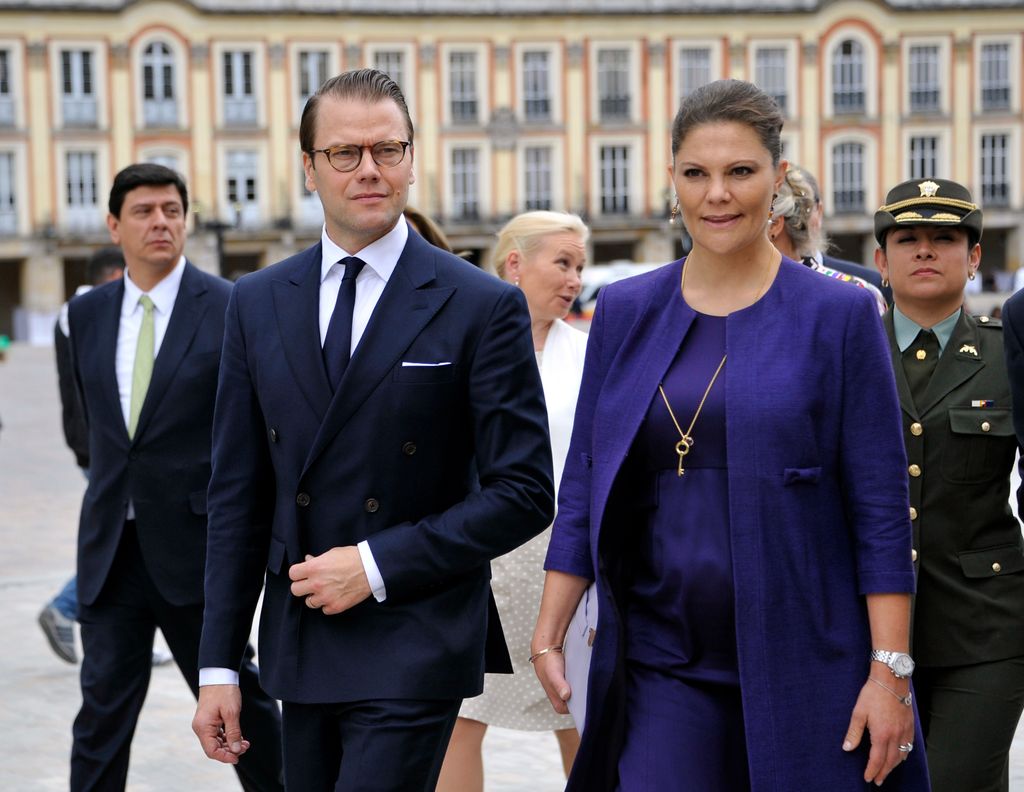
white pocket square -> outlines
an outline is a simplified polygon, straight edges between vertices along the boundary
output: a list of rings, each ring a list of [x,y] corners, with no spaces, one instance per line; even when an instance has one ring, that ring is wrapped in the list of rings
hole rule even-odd
[[[451,361],[435,362],[419,362],[403,361],[401,365],[404,367],[443,367],[452,365]]]

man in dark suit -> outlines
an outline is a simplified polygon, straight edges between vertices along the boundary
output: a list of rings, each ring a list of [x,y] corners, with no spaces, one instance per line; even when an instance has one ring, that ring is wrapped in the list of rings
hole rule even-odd
[[[370,69],[345,73],[326,82],[305,106],[299,130],[307,188],[317,191],[326,217],[321,241],[306,251],[238,281],[229,305],[215,420],[200,701],[193,726],[209,757],[232,763],[245,752],[233,675],[265,575],[266,585],[260,633],[261,682],[283,705],[286,787],[303,792],[326,790],[433,790],[461,699],[481,693],[484,670],[512,671],[489,588],[489,560],[521,544],[549,524],[553,509],[552,478],[545,411],[525,301],[519,291],[420,238],[401,217],[413,176],[413,128],[401,91],[386,75]]]
[[[210,474],[210,435],[229,284],[195,269],[183,256],[188,200],[185,184],[176,172],[158,165],[136,164],[117,173],[111,190],[107,222],[113,241],[121,246],[128,266],[123,279],[92,290],[69,305],[69,332],[74,372],[87,423],[90,478],[81,513],[78,552],[79,617],[84,653],[81,673],[82,707],[73,725],[71,790],[124,790],[131,740],[148,686],[154,633],[159,626],[189,686],[198,694],[198,650],[201,631],[206,533],[206,489]],[[281,790],[280,724],[276,703],[262,691],[244,637],[238,655],[250,735],[263,749],[237,768],[246,790]]]

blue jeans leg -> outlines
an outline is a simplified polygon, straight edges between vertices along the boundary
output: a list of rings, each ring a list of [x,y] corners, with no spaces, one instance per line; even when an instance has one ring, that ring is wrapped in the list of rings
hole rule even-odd
[[[78,611],[77,590],[77,576],[72,576],[67,582],[63,588],[50,603],[62,614],[69,619],[76,620]]]

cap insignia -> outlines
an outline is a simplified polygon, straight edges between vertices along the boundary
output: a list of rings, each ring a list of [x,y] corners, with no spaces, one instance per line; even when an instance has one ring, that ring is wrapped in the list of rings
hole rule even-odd
[[[922,182],[918,185],[920,192],[920,197],[934,197],[938,192],[940,185],[930,180]]]

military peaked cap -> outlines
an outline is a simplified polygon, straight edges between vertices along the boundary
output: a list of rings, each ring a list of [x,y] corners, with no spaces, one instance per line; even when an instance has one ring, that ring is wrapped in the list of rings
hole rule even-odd
[[[973,201],[970,191],[959,183],[944,179],[907,180],[890,189],[885,202],[874,214],[874,233],[879,245],[884,247],[886,233],[894,227],[919,225],[958,226],[965,228],[973,243],[979,242],[982,234],[982,211]]]

